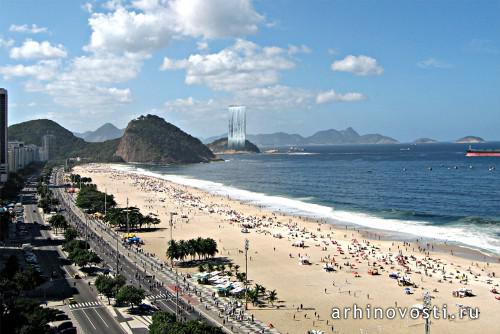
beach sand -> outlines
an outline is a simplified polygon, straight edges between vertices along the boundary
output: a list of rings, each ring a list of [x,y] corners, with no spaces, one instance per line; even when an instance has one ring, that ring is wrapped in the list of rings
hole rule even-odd
[[[118,170],[113,165],[91,164],[76,167],[73,172],[90,177],[100,190],[114,195],[119,206],[125,206],[128,197],[130,206],[138,206],[143,214],[156,213],[162,222],[156,231],[136,233],[145,241],[144,250],[166,261],[165,253],[170,236],[169,212],[176,212],[173,236],[176,240],[210,236],[218,242],[219,255],[230,260],[244,271],[245,261],[243,250],[245,237],[249,240],[248,276],[253,284],[257,283],[277,292],[279,309],[270,305],[260,308],[249,304],[249,312],[266,324],[270,323],[282,333],[305,333],[312,329],[322,330],[326,333],[424,333],[424,320],[402,319],[398,314],[395,319],[365,319],[352,320],[352,313],[347,320],[331,319],[332,308],[353,307],[353,303],[360,307],[408,307],[422,303],[424,290],[432,294],[432,304],[441,307],[447,305],[448,314],[458,316],[458,304],[480,308],[479,319],[447,319],[431,320],[432,333],[472,333],[480,330],[482,334],[499,333],[497,321],[500,308],[500,302],[490,290],[499,284],[500,268],[498,259],[470,259],[449,254],[453,247],[441,244],[432,248],[424,243],[406,243],[380,239],[377,234],[348,229],[341,225],[334,226],[297,217],[267,211],[257,207],[157,178]],[[388,277],[390,272],[402,272],[410,268],[409,278],[418,285],[413,294],[404,294],[404,286],[398,286],[397,281]],[[229,219],[237,219],[258,222],[257,227],[249,229],[250,233],[242,233],[240,224]],[[472,289],[476,297],[454,298],[451,292],[461,288]],[[338,267],[336,272],[326,272],[322,269],[327,256],[329,264],[333,258]],[[378,276],[368,275],[368,263],[384,267]],[[308,257],[312,265],[299,265],[299,254]],[[467,285],[460,282],[455,276],[465,274],[469,277]],[[307,248],[293,247],[293,243],[303,239]],[[401,251],[409,260],[398,263],[397,255]],[[478,257],[476,253],[461,250],[471,256]],[[448,279],[443,281],[442,267]],[[274,238],[274,234],[281,234],[283,238]],[[196,272],[196,268],[180,270]],[[428,258],[426,251],[427,246],[431,249]],[[338,247],[345,253],[340,254]]]

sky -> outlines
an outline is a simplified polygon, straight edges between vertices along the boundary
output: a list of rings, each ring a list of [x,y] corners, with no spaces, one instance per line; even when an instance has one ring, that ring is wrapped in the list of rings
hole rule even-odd
[[[247,106],[247,132],[255,134],[281,131],[309,135],[320,130],[352,127],[361,133],[380,133],[406,142],[425,136],[441,140],[451,140],[467,135],[477,135],[489,140],[500,140],[500,0],[407,1],[249,0],[86,0],[0,0],[0,86],[9,90],[9,124],[47,117],[76,132],[90,131],[109,121],[122,129],[132,119],[143,114],[156,114],[191,134],[203,138],[227,132],[228,104],[241,104]]]

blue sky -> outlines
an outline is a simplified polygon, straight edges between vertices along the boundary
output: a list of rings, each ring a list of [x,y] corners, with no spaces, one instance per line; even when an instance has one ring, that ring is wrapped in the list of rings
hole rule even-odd
[[[361,133],[382,133],[406,142],[423,136],[447,141],[465,135],[479,135],[491,140],[500,140],[500,1],[418,1],[234,0],[126,0],[120,1],[0,0],[0,86],[9,89],[11,106],[9,118],[11,124],[35,118],[51,118],[71,130],[80,132],[96,128],[107,121],[123,128],[131,118],[148,113],[157,114],[196,136],[205,137],[224,133],[227,126],[227,104],[247,104],[248,129],[249,133],[292,132],[307,135],[323,129],[353,127]]]

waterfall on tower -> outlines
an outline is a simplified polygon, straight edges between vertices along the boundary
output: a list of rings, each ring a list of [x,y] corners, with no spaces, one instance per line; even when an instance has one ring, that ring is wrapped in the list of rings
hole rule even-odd
[[[228,108],[229,112],[229,118],[228,141],[228,149],[240,150],[244,149],[245,145],[246,137],[246,106],[231,106]]]

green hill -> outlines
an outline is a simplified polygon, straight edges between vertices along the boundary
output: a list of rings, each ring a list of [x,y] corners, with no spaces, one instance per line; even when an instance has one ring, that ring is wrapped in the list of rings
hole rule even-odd
[[[135,162],[168,163],[186,163],[207,162],[215,159],[214,154],[196,138],[191,136],[158,116],[147,115],[131,121],[122,137],[102,142],[86,142],[55,122],[47,119],[33,120],[9,126],[9,140],[16,140],[42,147],[42,136],[53,135],[50,148],[50,160],[61,160],[72,157],[79,157],[98,162],[114,162],[118,161]]]
[[[228,139],[226,138],[221,138],[207,145],[211,151],[215,153],[215,154],[229,152],[228,147]],[[237,152],[260,153],[260,151],[258,147],[249,141],[247,139],[245,142],[245,147]]]
[[[164,120],[164,119],[154,115],[146,115],[133,120],[129,123],[119,144],[116,154],[127,162],[179,163],[187,163],[208,162],[215,159],[214,154],[198,139],[184,132],[180,129]]]
[[[83,139],[75,137],[71,132],[52,120],[44,119],[38,119],[16,124],[9,127],[8,133],[9,141],[15,140],[22,141],[27,144],[34,144],[38,146],[42,146],[42,137],[45,135],[53,135],[54,137],[51,143],[51,159],[63,159],[69,156],[72,152],[86,148],[87,143]]]

